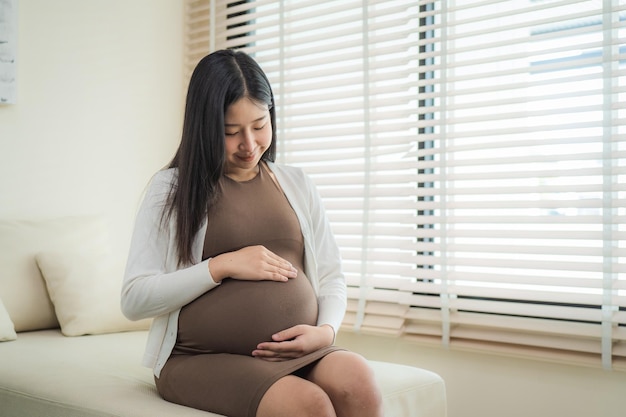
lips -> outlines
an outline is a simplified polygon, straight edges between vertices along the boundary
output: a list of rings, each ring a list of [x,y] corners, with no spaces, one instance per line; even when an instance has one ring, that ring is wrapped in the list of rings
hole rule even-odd
[[[255,157],[255,154],[251,154],[249,155],[237,155],[237,158],[242,161],[245,162],[250,162],[254,161]]]

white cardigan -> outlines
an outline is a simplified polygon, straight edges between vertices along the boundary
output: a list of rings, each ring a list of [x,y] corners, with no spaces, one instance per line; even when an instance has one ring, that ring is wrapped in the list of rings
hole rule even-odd
[[[175,243],[175,226],[173,221],[165,227],[160,226],[161,215],[171,184],[177,173],[176,168],[159,171],[152,179],[136,218],[122,290],[121,305],[123,313],[132,320],[154,317],[148,338],[143,364],[154,369],[154,374],[158,377],[175,344],[177,334],[178,316],[181,308],[199,296],[217,286],[210,275],[208,264],[210,260],[199,262],[202,255],[207,223],[205,221],[195,237],[193,245],[194,264],[179,268]],[[346,290],[345,279],[342,272],[340,255],[320,198],[310,178],[300,169],[272,163],[268,163],[296,214],[301,226],[305,249],[305,273],[310,281],[317,296],[319,308],[318,325],[329,324],[337,331],[345,314],[346,304]]]

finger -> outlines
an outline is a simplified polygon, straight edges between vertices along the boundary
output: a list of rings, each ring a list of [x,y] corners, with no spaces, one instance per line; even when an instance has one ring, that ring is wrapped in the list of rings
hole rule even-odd
[[[274,280],[285,281],[290,278],[295,278],[297,275],[297,271],[290,262],[279,256],[264,247],[264,254],[266,267],[264,268],[269,277]]]
[[[267,271],[266,272],[266,277],[263,279],[266,279],[274,281],[280,281],[285,282],[296,277],[297,273],[285,270],[269,270]]]
[[[296,324],[296,326],[286,329],[272,335],[272,341],[279,342],[290,341],[303,334],[300,326]]]
[[[252,352],[252,356],[258,358],[271,361],[279,361],[291,359],[299,357],[303,354],[302,353],[295,351],[278,352],[276,351],[261,349],[257,349]]]
[[[289,262],[283,259],[284,258],[277,257],[271,265],[275,268],[277,272],[279,272],[285,276],[294,278],[297,274],[297,269]]]
[[[266,349],[257,349],[252,352],[252,356],[258,358],[272,360],[281,359],[281,354],[278,353],[274,351]]]
[[[268,353],[270,352],[276,354],[280,354],[292,351],[298,350],[298,343],[295,341],[285,341],[283,342],[263,342],[257,345],[257,350],[264,353]]]
[[[259,359],[270,362],[281,362],[289,360],[295,358],[290,358],[272,357],[256,357]]]
[[[280,281],[286,281],[289,279],[297,277],[297,269],[288,266],[284,268],[278,267],[269,267],[266,271],[270,279]]]

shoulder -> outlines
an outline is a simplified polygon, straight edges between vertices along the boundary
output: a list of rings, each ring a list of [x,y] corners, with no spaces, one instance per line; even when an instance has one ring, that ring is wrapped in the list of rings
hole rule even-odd
[[[316,187],[313,181],[304,170],[298,167],[273,163],[268,163],[268,167],[272,170],[283,190],[291,201],[298,200],[307,205],[319,197],[317,193]]]
[[[279,181],[283,180],[300,181],[308,181],[308,177],[304,171],[301,168],[293,166],[280,164],[272,162],[267,162],[267,164],[270,169],[277,177]]]
[[[177,179],[177,169],[172,168],[157,171],[151,178],[144,194],[144,200],[147,204],[154,205],[162,205],[167,199]]]
[[[149,192],[158,193],[164,191],[164,190],[169,191],[176,182],[178,172],[177,168],[168,168],[156,172],[152,177],[149,184]]]
[[[176,180],[178,173],[178,168],[167,168],[156,172],[153,176],[151,182],[154,184],[166,184],[170,185]]]

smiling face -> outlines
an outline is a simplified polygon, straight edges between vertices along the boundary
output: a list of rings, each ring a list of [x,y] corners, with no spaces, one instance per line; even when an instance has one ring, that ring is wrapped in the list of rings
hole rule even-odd
[[[258,171],[258,164],[264,152],[270,147],[272,140],[272,128],[268,106],[245,97],[235,102],[227,108],[225,115],[225,174],[236,181],[245,181],[255,177]]]

